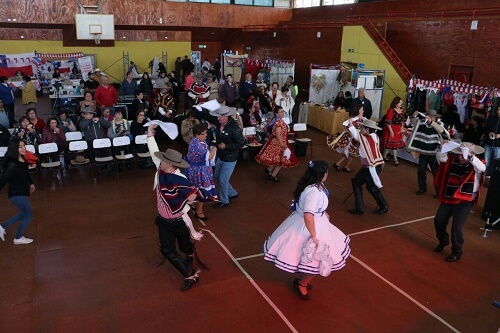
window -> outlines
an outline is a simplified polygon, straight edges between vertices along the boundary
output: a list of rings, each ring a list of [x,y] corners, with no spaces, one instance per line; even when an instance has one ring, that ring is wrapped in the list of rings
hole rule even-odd
[[[251,6],[255,6],[274,7],[274,0],[170,0],[168,1],[183,2],[189,2],[206,3],[223,4],[244,5]]]
[[[340,5],[356,3],[358,1],[356,0],[295,0],[294,7],[295,8],[304,8],[321,6],[336,5]]]

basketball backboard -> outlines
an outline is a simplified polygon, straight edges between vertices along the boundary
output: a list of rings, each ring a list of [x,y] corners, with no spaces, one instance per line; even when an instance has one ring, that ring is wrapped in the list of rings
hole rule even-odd
[[[115,40],[114,23],[114,15],[88,14],[75,14],[76,32],[76,36],[78,40],[95,40],[95,34],[101,34],[100,37],[101,40]]]

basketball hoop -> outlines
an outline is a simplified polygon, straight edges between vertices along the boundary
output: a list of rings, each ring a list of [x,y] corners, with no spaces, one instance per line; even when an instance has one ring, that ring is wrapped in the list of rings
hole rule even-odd
[[[95,43],[96,44],[100,44],[100,40],[102,35],[101,33],[91,33],[92,37],[93,36]]]

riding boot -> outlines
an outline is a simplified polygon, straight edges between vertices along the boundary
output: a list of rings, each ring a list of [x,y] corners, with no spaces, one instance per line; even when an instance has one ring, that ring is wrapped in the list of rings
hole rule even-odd
[[[355,202],[355,210],[360,213],[364,213],[364,204],[362,188],[359,184],[357,184],[354,178],[351,179]]]
[[[377,203],[378,207],[378,209],[374,211],[374,213],[379,214],[383,214],[387,212],[389,208],[389,206],[382,193],[380,189],[376,188],[367,188],[368,191],[373,197]]]

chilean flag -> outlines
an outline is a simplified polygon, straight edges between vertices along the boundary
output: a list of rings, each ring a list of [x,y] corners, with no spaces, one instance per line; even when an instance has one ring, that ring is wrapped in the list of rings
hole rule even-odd
[[[23,74],[32,76],[36,69],[36,60],[34,63],[35,55],[33,51],[32,53],[14,54],[0,54],[0,76],[13,77],[19,69]]]

